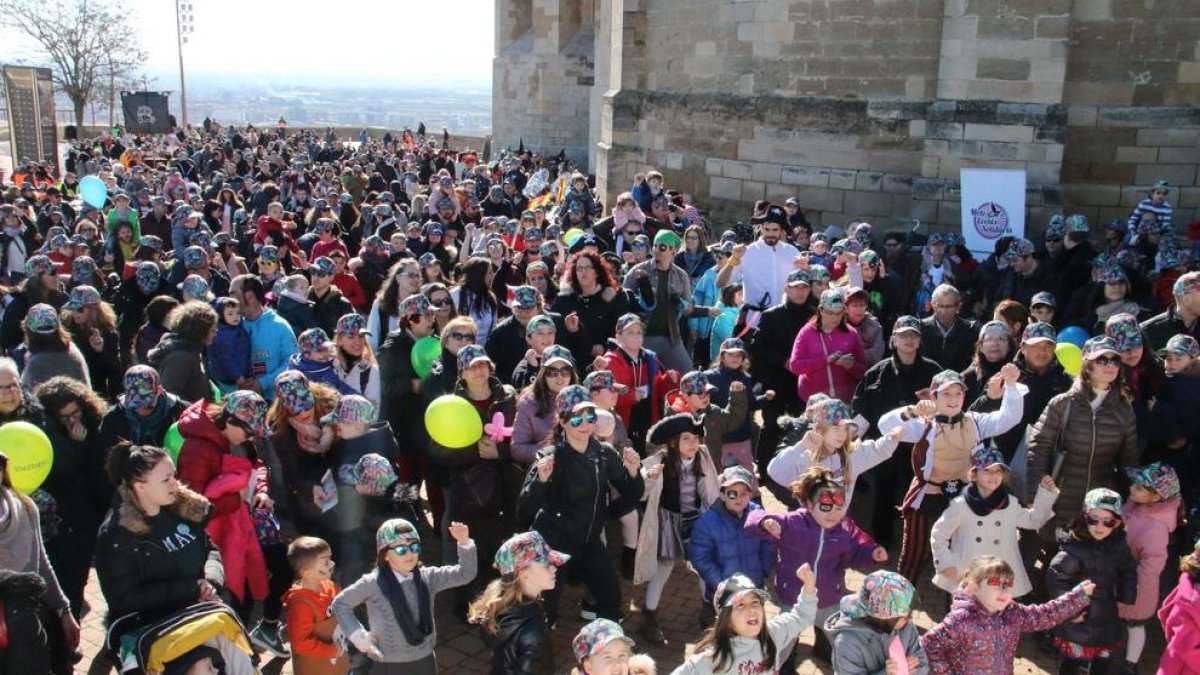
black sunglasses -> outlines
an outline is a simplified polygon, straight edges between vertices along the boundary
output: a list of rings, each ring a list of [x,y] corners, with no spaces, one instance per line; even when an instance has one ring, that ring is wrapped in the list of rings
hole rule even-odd
[[[467,341],[474,342],[477,337],[475,333],[471,333],[451,332],[449,336],[453,339],[461,341]]]

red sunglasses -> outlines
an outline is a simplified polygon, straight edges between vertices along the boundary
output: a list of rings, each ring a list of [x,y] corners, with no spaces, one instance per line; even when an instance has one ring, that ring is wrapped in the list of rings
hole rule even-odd
[[[1015,586],[1013,581],[1006,578],[996,577],[990,577],[986,580],[986,584],[991,587],[999,588],[1002,591],[1012,590]]]

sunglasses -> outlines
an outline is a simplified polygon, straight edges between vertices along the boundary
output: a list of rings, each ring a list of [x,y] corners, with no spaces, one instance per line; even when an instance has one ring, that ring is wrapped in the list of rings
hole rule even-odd
[[[1121,366],[1121,359],[1117,356],[1102,356],[1094,359],[1093,364],[1100,366]]]
[[[816,501],[819,506],[827,506],[831,507],[836,506],[840,507],[845,505],[846,501],[846,497],[844,492],[835,492],[826,490],[819,494]]]
[[[1117,526],[1120,522],[1120,518],[1103,518],[1089,515],[1085,517],[1085,522],[1090,526],[1102,525],[1107,528],[1111,529]]]
[[[1002,591],[1007,591],[1012,589],[1016,586],[1013,581],[1006,578],[996,577],[990,577],[985,581],[987,586],[998,588]]]
[[[573,427],[578,427],[584,424],[592,424],[596,422],[597,416],[595,410],[590,409],[578,415],[572,416],[569,420],[569,424]]]
[[[475,333],[471,333],[451,332],[450,337],[455,340],[462,341],[469,341],[474,342],[477,337]]]
[[[443,298],[439,299],[430,301],[433,306],[438,307],[447,307],[452,305],[452,300],[449,298]]]
[[[558,377],[568,377],[572,374],[572,369],[568,367],[545,367],[544,370],[547,378]]]
[[[403,556],[410,553],[415,554],[420,554],[421,550],[421,544],[418,542],[413,542],[408,544],[401,544],[391,547],[390,550],[394,552],[399,556]]]

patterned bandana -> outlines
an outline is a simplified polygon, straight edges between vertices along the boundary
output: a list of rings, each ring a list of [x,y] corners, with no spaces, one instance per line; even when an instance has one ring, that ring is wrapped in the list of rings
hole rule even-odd
[[[595,407],[589,390],[579,385],[568,385],[559,392],[555,399],[555,412],[560,417],[566,416],[583,408]]]
[[[620,625],[610,619],[596,619],[583,627],[572,641],[572,647],[577,663],[581,663],[585,659],[600,651],[610,643],[616,640],[624,641],[632,648],[635,644],[633,640],[625,635]]]
[[[1181,487],[1179,479],[1174,469],[1168,465],[1161,462],[1156,462],[1140,468],[1130,468],[1125,471],[1133,483],[1152,489],[1160,495],[1163,500],[1168,500],[1181,496]]]
[[[1120,495],[1114,491],[1106,488],[1096,488],[1085,494],[1084,501],[1084,511],[1099,510],[1107,510],[1118,516],[1121,515],[1123,503]]]
[[[309,387],[309,380],[305,374],[296,370],[285,370],[276,377],[275,385],[276,400],[282,404],[288,417],[293,417],[315,408],[315,398]]]
[[[551,549],[537,531],[530,531],[512,536],[499,547],[494,557],[494,568],[504,575],[511,575],[532,564],[561,566],[570,560],[571,556]]]
[[[25,325],[30,331],[41,334],[47,334],[57,332],[59,325],[59,316],[58,311],[48,304],[40,303],[30,308],[25,318]]]
[[[352,424],[356,423],[369,424],[375,419],[375,406],[364,397],[357,395],[346,395],[341,397],[334,411],[322,417],[320,423],[324,425],[335,423],[345,423]]]
[[[532,286],[522,285],[511,289],[512,298],[509,304],[510,307],[528,310],[537,308],[540,295],[537,289]]]
[[[102,299],[98,291],[93,287],[89,285],[80,285],[72,289],[68,302],[64,305],[64,309],[71,311],[78,311],[83,309],[88,306],[97,305],[101,303]]]
[[[396,471],[388,459],[376,453],[368,453],[359,458],[355,464],[345,464],[340,466],[338,470],[338,477],[343,484],[364,487],[369,495],[376,496],[386,495],[391,486],[395,484],[398,479]]]
[[[158,402],[160,386],[160,379],[156,370],[149,366],[143,365],[135,365],[128,369],[123,378],[124,403],[127,408],[134,409],[147,409],[154,408]]]
[[[850,618],[858,618],[871,617],[884,620],[906,617],[911,613],[911,604],[915,589],[909,581],[897,573],[888,571],[877,571],[866,576],[860,591],[843,597],[840,604],[841,613]]]
[[[375,537],[376,552],[382,551],[407,542],[420,542],[420,537],[415,527],[409,521],[399,518],[394,518],[386,521],[378,528]]]
[[[693,371],[684,375],[679,382],[679,391],[685,395],[701,395],[707,392],[715,391],[718,388],[710,383],[705,373],[698,371]]]
[[[249,427],[253,435],[257,437],[265,435],[265,417],[267,405],[264,399],[256,392],[244,390],[238,390],[227,395],[224,400],[225,411]]]
[[[208,282],[201,276],[195,274],[186,276],[185,280],[178,285],[185,300],[191,299],[206,300],[211,300],[212,298]]]
[[[1196,357],[1200,356],[1200,343],[1190,335],[1178,334],[1170,338],[1161,353],[1181,356]]]
[[[1125,352],[1141,347],[1144,343],[1142,334],[1136,317],[1131,314],[1121,313],[1110,317],[1105,323],[1105,335],[1112,339],[1118,351]]]

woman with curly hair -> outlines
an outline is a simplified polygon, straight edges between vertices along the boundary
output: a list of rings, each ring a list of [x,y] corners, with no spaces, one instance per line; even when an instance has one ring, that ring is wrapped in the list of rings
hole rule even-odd
[[[148,353],[149,362],[160,374],[163,387],[169,392],[191,402],[212,398],[204,356],[205,351],[215,338],[219,319],[214,309],[203,301],[192,301],[179,306],[168,315],[166,323],[169,332],[163,336],[158,346]]]
[[[86,360],[92,387],[103,396],[111,398],[119,391],[122,372],[120,360],[120,339],[118,334],[115,312],[110,304],[103,301],[99,292],[92,286],[80,285],[71,290],[70,297],[61,314],[62,322]]]
[[[632,310],[631,295],[621,288],[616,277],[607,261],[594,252],[583,250],[572,255],[566,262],[559,286],[559,293],[550,307],[551,311],[565,317],[573,313],[579,317],[582,331],[586,333],[592,356],[602,355],[607,348],[607,340],[614,336],[617,318]],[[647,281],[639,289],[643,299],[652,298],[653,292]],[[647,306],[651,306],[653,302],[649,300]]]
[[[104,480],[104,458],[108,449],[101,444],[99,430],[107,405],[100,396],[75,379],[58,376],[38,385],[34,391],[46,414],[43,426],[56,453],[49,475],[39,489],[54,499],[56,523],[53,528],[43,527],[43,537],[47,553],[75,617],[79,618],[97,531],[110,505],[113,487]]]

